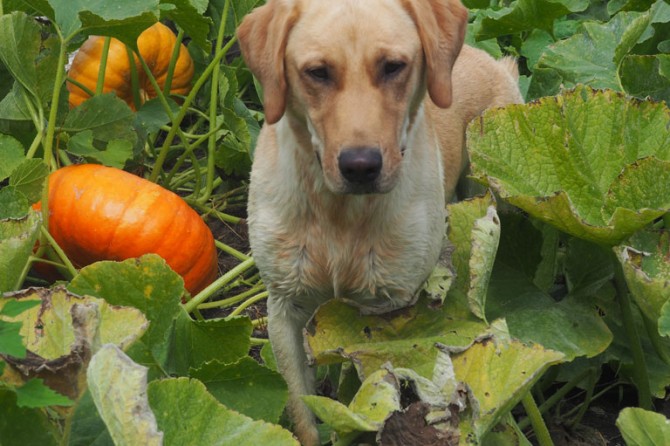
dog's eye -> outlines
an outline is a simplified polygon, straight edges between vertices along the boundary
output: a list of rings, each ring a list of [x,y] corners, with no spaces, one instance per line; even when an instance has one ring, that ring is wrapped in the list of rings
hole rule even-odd
[[[305,71],[307,75],[314,80],[321,82],[327,82],[330,78],[329,70],[325,67],[317,67],[315,68],[310,68]]]
[[[399,74],[406,66],[405,62],[394,61],[390,61],[383,64],[383,75],[387,78],[391,78]]]

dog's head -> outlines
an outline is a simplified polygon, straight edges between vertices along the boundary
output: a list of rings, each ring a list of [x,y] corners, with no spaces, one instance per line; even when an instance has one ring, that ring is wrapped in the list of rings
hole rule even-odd
[[[384,193],[392,189],[398,177],[407,142],[407,135],[427,90],[433,102],[440,107],[449,107],[452,97],[451,70],[462,46],[468,13],[458,0],[269,0],[266,4],[249,14],[238,29],[238,36],[246,63],[263,86],[265,115],[268,124],[277,123],[287,111],[295,116],[308,130],[328,188],[335,193]]]

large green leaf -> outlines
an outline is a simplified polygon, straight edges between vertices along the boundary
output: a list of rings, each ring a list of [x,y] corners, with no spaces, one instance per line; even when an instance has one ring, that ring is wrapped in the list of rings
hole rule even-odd
[[[125,102],[119,99],[116,95],[110,93],[102,95],[94,96],[69,112],[65,119],[61,130],[71,135],[67,143],[67,150],[74,155],[81,156],[98,161],[111,166],[122,168],[127,160],[133,157],[133,148],[138,138],[136,130],[133,126],[135,115]]]
[[[616,424],[622,434],[625,441],[628,446],[658,446],[670,444],[670,421],[664,415],[638,408],[631,408],[630,407],[622,410],[617,419]]]
[[[670,112],[664,105],[633,100],[611,91],[596,91],[582,87],[556,97],[543,99],[530,104],[513,106],[485,113],[483,119],[473,121],[468,131],[474,175],[490,185],[503,198],[534,216],[578,237],[604,244],[615,245],[670,209],[670,193],[664,189],[670,184]]]
[[[73,324],[73,312],[75,306],[93,305],[97,308],[99,329],[98,340],[102,343],[113,343],[126,348],[146,330],[147,326],[146,320],[137,309],[113,306],[101,299],[89,296],[81,297],[69,293],[62,288],[48,289],[32,288],[24,291],[12,294],[10,298],[0,299],[0,308],[6,306],[14,299],[21,301],[41,300],[41,305],[29,309],[16,316],[11,320],[24,323],[21,332],[28,350],[46,360],[55,360],[71,354],[72,350],[78,343],[78,325]]]
[[[17,289],[21,284],[17,283],[33,251],[34,246],[39,234],[41,219],[39,212],[30,211],[26,217],[14,220],[0,220],[0,272],[0,292],[12,291]]]
[[[661,335],[670,336],[670,288],[670,262],[668,262],[668,254],[670,250],[670,239],[667,232],[645,232],[637,234],[623,246],[616,248],[616,252],[622,264],[627,284],[636,302],[645,316],[658,325],[658,329]]]
[[[169,361],[167,368],[172,372],[182,376],[188,375],[189,369],[199,368],[208,362],[215,361],[222,363],[233,363],[246,356],[250,347],[250,338],[253,328],[250,320],[246,317],[236,317],[229,319],[213,319],[202,321],[192,320],[185,311],[181,311],[178,316],[175,325]]]
[[[41,28],[34,19],[21,12],[10,13],[0,17],[0,58],[14,78],[26,91],[30,92],[30,102],[45,105],[52,95],[54,83],[55,71],[63,68],[57,66],[57,54],[54,50],[55,41],[51,39],[43,42],[41,36]]]
[[[88,34],[107,35],[118,38],[126,43],[134,46],[137,36],[145,29],[158,20],[159,15],[158,0],[139,1],[135,0],[121,0],[111,3],[104,0],[23,0],[28,4],[55,21],[64,37],[69,38],[78,32],[82,30]]]
[[[456,378],[468,384],[478,402],[479,414],[474,420],[474,431],[480,439],[494,426],[499,422],[501,417],[514,407],[551,365],[557,364],[565,359],[562,353],[546,349],[540,345],[528,345],[516,340],[507,340],[494,337],[475,343],[465,351],[452,356]]]
[[[563,86],[569,88],[581,83],[589,85],[595,88],[604,88],[621,89],[617,77],[617,69],[622,59],[635,44],[650,24],[650,15],[631,12],[617,14],[610,22],[603,23],[591,21],[582,22],[581,31],[573,36],[549,46],[538,60],[533,79],[533,84],[550,82],[558,87],[558,83],[549,80],[557,76]]]
[[[105,424],[98,412],[92,397],[90,391],[86,390],[77,401],[76,405],[68,418],[70,425],[67,446],[114,446],[113,441]]]
[[[434,347],[436,342],[450,346],[464,348],[471,344],[477,336],[485,330],[486,326],[480,322],[453,318],[443,309],[432,309],[423,301],[419,301],[415,306],[380,316],[364,316],[359,314],[359,310],[337,300],[333,300],[320,307],[314,318],[314,323],[306,338],[311,355],[319,365],[342,361],[346,358],[352,360],[357,366],[360,376],[364,378],[388,361],[394,366],[411,368],[428,377],[434,369],[437,352]]]
[[[619,74],[623,88],[628,94],[642,99],[650,97],[656,100],[663,100],[670,105],[670,55],[665,55],[643,56],[628,56],[623,59]]]
[[[592,291],[597,291],[610,276],[611,271],[598,262],[592,271],[582,271],[583,275],[579,275],[570,269],[561,272],[569,279],[569,295],[558,301],[535,284],[538,265],[543,248],[543,232],[536,228],[527,219],[511,217],[503,219],[500,247],[493,270],[487,300],[487,315],[489,320],[505,318],[511,335],[523,341],[536,343],[553,350],[563,353],[568,361],[580,356],[593,357],[603,352],[612,341],[612,334],[603,320],[598,314],[591,295]],[[585,260],[593,259],[596,255],[584,256],[589,246],[583,248],[579,245],[568,244],[567,260],[579,265],[572,256],[583,256]]]
[[[471,280],[473,276],[487,274],[484,270],[477,270],[477,263],[471,263],[473,251],[477,251],[474,244],[475,230],[478,221],[485,221],[489,212],[495,204],[493,197],[487,194],[483,197],[479,197],[448,205],[448,217],[447,238],[453,249],[450,257],[455,271],[455,278],[454,283],[449,292],[445,305],[448,309],[449,314],[455,317],[468,318],[470,313],[470,305],[468,294],[473,287]],[[486,268],[486,263],[480,262],[480,267]],[[491,253],[495,258],[495,252]],[[475,296],[471,292],[471,297]],[[472,266],[475,270],[471,271]]]
[[[319,419],[326,423],[339,433],[346,433],[358,431],[363,432],[374,432],[381,429],[387,417],[393,412],[401,409],[400,381],[393,372],[385,369],[381,369],[371,374],[362,384],[351,403],[347,406],[339,402],[326,397],[316,396],[304,396],[303,400],[312,409]]]
[[[204,14],[206,3],[189,0],[161,0],[161,7],[163,7],[163,15],[177,23],[194,42],[203,49],[210,49],[210,44],[208,37],[212,20]],[[174,6],[175,7],[165,8],[166,5]]]
[[[37,409],[22,408],[18,407],[16,394],[10,390],[0,387],[0,441],[3,446],[24,446],[28,445],[55,446],[59,445],[57,429],[50,423],[48,415],[45,411]]]
[[[245,446],[270,445],[283,446],[287,445],[298,446],[297,442],[288,431],[276,425],[260,421],[255,421],[223,406],[209,393],[201,382],[185,378],[178,378],[150,382],[148,390],[149,403],[155,414],[159,428],[164,434],[164,441],[166,445],[197,446],[205,445],[218,446],[230,445]],[[261,400],[257,404],[264,404]]]
[[[211,394],[221,403],[228,407],[252,418],[277,423],[284,409],[288,396],[286,384],[279,373],[259,364],[253,358],[245,357],[232,364],[223,364],[218,361],[213,361],[203,364],[200,368],[191,371],[190,376],[203,382]],[[263,404],[258,403],[263,400]]]
[[[183,281],[180,276],[170,269],[163,259],[156,255],[147,255],[137,259],[131,259],[121,262],[104,261],[93,264],[81,269],[68,286],[69,291],[77,294],[95,296],[103,298],[112,305],[132,306],[140,310],[150,322],[150,326],[142,340],[150,348],[156,362],[164,365],[168,357],[174,322],[181,311],[180,298],[183,293]]]
[[[554,20],[569,13],[585,10],[589,5],[589,0],[518,0],[510,6],[497,11],[487,11],[488,16],[483,21],[477,37],[478,40],[484,40],[508,34],[512,34],[536,28],[552,31]]]
[[[24,195],[30,203],[34,203],[40,200],[41,193],[49,173],[49,169],[46,163],[40,159],[26,159],[17,166],[10,175],[9,181],[9,185]]]
[[[151,446],[159,446],[163,444],[163,433],[158,431],[156,419],[151,411],[147,397],[147,369],[136,364],[118,348],[110,343],[102,347],[91,359],[87,372],[88,387],[99,413],[104,421],[115,444],[139,444]]]
[[[397,435],[389,425],[395,423],[394,416],[400,417],[407,416],[415,402],[404,408],[408,400],[403,398],[403,389],[411,389],[419,403],[425,405],[426,411],[422,424],[440,438],[456,440],[461,436],[461,444],[465,444],[466,433],[471,432],[478,440],[482,439],[521,398],[539,378],[549,366],[558,362],[563,358],[562,354],[547,350],[538,345],[530,346],[509,339],[504,334],[484,337],[465,350],[458,353],[451,353],[443,346],[436,348],[437,358],[430,380],[410,369],[396,368],[386,365],[381,369],[370,374],[348,406],[324,397],[308,396],[303,398],[320,419],[332,427],[339,433],[374,431],[382,431],[381,435]],[[466,406],[470,412],[464,413]]]
[[[2,163],[0,163],[0,181],[2,181],[9,177],[13,170],[20,165],[24,158],[24,149],[20,142],[13,137],[9,135],[0,134],[0,159],[2,159]]]
[[[35,408],[51,406],[71,406],[74,402],[66,397],[54,391],[44,384],[43,380],[39,379],[31,379],[22,386],[15,389],[17,396],[17,406],[22,407]]]

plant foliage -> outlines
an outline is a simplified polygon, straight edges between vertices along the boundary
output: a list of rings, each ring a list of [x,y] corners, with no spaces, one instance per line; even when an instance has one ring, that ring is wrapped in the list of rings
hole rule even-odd
[[[609,393],[633,394],[638,407],[621,410],[616,426],[628,445],[667,444],[668,420],[651,409],[670,384],[670,71],[670,3],[664,0],[463,0],[471,11],[467,42],[498,57],[508,53],[518,58],[526,104],[488,111],[470,125],[467,136],[474,178],[489,188],[488,194],[448,205],[447,250],[415,306],[380,316],[364,316],[338,299],[321,306],[307,329],[305,346],[319,373],[323,393],[303,398],[321,420],[322,443],[507,445],[552,444],[544,420],[589,431],[583,417]],[[78,270],[48,232],[46,176],[61,166],[88,161],[126,169],[180,194],[214,228],[241,223],[246,195],[246,182],[263,116],[258,88],[236,49],[235,27],[261,0],[158,0],[144,1],[0,0],[0,80],[0,130],[0,370],[0,445],[223,444],[296,444],[283,413],[288,394],[263,331],[265,289],[253,268],[253,258],[221,242],[217,244],[228,265],[216,282],[194,297],[185,292],[183,280],[156,254],[122,261],[101,261]],[[134,54],[138,35],[158,20],[168,24],[196,62],[192,90],[184,97],[160,92],[135,111],[113,94],[102,94],[101,75],[89,101],[69,110],[66,85],[68,57],[92,34],[117,38]],[[138,73],[130,74],[136,95]],[[42,200],[41,212],[31,207]]]

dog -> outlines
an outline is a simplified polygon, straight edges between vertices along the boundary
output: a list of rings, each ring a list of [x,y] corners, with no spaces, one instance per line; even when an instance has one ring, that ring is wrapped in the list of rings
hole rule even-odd
[[[314,416],[299,397],[314,392],[314,371],[308,366],[302,330],[318,306],[333,297],[347,299],[369,312],[384,312],[410,305],[437,262],[442,248],[447,202],[453,199],[458,180],[466,169],[465,132],[466,124],[487,108],[522,102],[517,83],[518,71],[514,59],[495,60],[482,51],[463,45],[468,13],[459,0],[269,0],[246,16],[236,32],[245,62],[262,86],[265,122],[258,139],[251,175],[248,205],[249,236],[253,254],[269,295],[267,307],[269,335],[279,368],[289,387],[288,411],[298,440],[305,446],[319,445]]]

